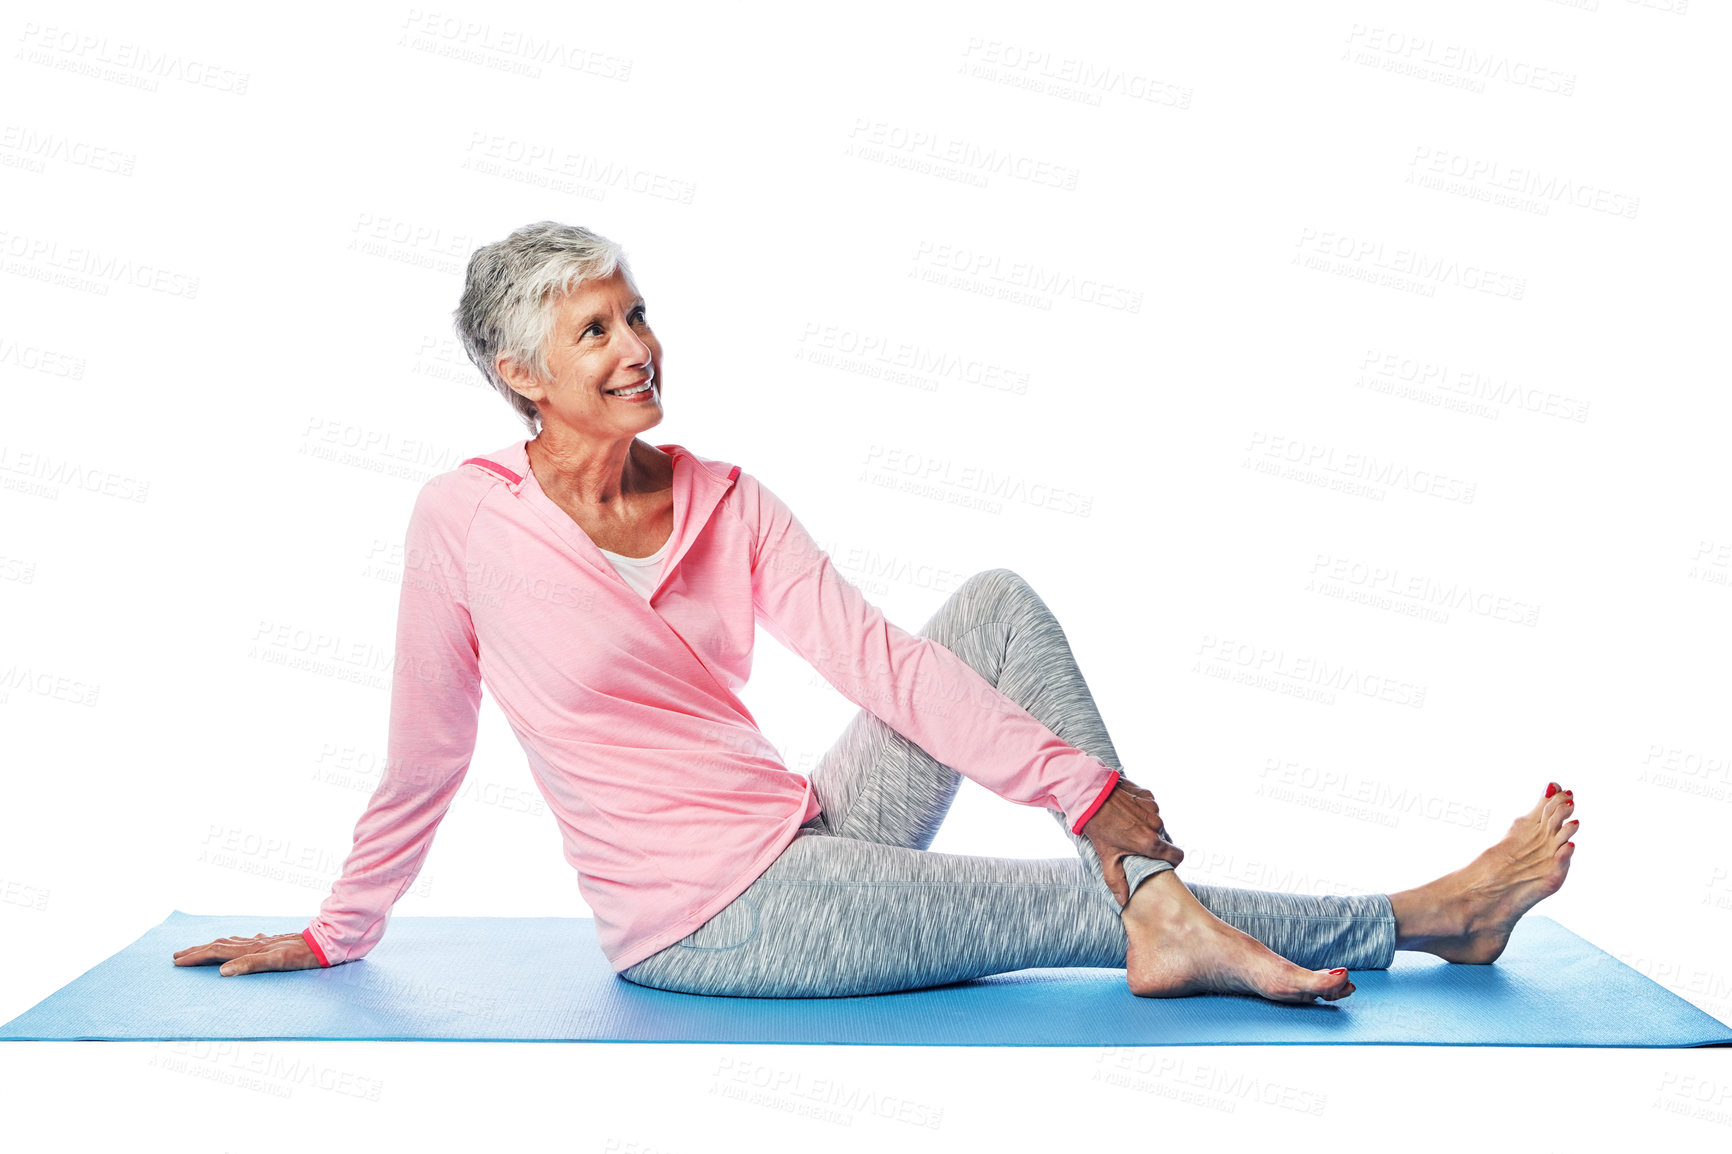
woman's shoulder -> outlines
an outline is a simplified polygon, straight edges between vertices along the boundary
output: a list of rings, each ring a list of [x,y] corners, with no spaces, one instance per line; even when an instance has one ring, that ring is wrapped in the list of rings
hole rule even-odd
[[[738,465],[726,460],[697,453],[678,443],[661,444],[654,447],[674,458],[683,456],[703,473],[718,481],[734,482],[744,474],[742,468]]]
[[[502,489],[516,490],[523,484],[529,473],[527,459],[521,441],[502,449],[467,457],[457,464],[434,474],[424,481],[417,495],[415,506],[417,515],[444,517],[466,522],[489,493]]]
[[[526,440],[518,440],[489,452],[467,457],[454,468],[434,477],[433,481],[449,484],[459,478],[472,481],[486,477],[513,487],[521,485],[529,473],[529,466]]]

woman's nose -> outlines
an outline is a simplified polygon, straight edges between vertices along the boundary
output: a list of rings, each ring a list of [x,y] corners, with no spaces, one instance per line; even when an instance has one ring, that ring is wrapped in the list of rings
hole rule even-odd
[[[648,364],[652,356],[652,350],[646,341],[628,327],[623,330],[628,340],[622,345],[622,352],[631,364]]]

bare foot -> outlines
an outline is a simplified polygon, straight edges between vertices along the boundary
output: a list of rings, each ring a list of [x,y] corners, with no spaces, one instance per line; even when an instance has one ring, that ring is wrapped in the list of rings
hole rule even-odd
[[[1175,997],[1206,993],[1239,993],[1257,995],[1274,1001],[1307,1004],[1320,997],[1333,1002],[1355,991],[1346,970],[1308,970],[1283,959],[1260,942],[1214,916],[1169,869],[1151,877],[1138,886],[1121,915],[1128,935],[1126,966],[1129,987],[1134,994],[1145,997]]]
[[[1557,789],[1556,783],[1531,811],[1515,820],[1504,838],[1465,867],[1417,889],[1390,895],[1397,922],[1397,948],[1427,952],[1456,963],[1489,964],[1502,954],[1516,922],[1535,904],[1559,890],[1566,878],[1574,850],[1573,838],[1578,830],[1572,791]]]

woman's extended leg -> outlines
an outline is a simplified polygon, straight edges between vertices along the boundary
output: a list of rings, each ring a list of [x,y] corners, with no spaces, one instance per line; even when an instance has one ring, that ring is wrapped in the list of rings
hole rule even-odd
[[[1007,859],[938,853],[831,835],[815,817],[743,893],[691,934],[620,973],[634,983],[680,992],[761,997],[849,996],[917,989],[1030,967],[1123,967],[1127,940],[1115,899],[1073,859]]]
[[[1053,814],[1077,850],[1077,859],[1032,860],[925,853],[955,794],[961,777],[863,710],[811,775],[824,810],[747,892],[689,937],[623,972],[629,980],[670,989],[763,996],[814,996],[905,989],[1034,966],[1125,966],[1128,926],[1103,879],[1092,842],[1069,832],[1062,814]],[[945,646],[1067,742],[1118,768],[1115,752],[1062,631],[1043,602],[1016,573],[1000,569],[974,575],[920,631]],[[1384,896],[1333,898],[1198,886],[1194,898],[1301,965],[1264,959],[1281,973],[1255,990],[1279,998],[1289,986],[1292,1001],[1351,992],[1344,979],[1308,973],[1309,965],[1387,966],[1394,946],[1394,920]],[[1123,860],[1131,887],[1171,868],[1167,862],[1134,856]]]

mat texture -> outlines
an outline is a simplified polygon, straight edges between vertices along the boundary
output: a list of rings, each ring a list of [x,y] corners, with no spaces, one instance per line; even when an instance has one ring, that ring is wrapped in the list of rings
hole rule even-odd
[[[318,1039],[575,1041],[1038,1046],[1278,1044],[1366,1044],[1677,1047],[1732,1043],[1732,1029],[1545,917],[1524,918],[1500,962],[1486,967],[1452,966],[1424,955],[1401,952],[1391,970],[1355,972],[1356,994],[1343,1002],[1294,1008],[1236,995],[1144,1000],[1128,993],[1122,969],[1031,969],[923,991],[843,998],[755,999],[685,995],[637,987],[615,976],[598,947],[589,918],[399,917],[369,957],[332,968],[225,978],[213,967],[175,967],[174,951],[224,936],[298,931],[306,919],[175,913],[139,939],[0,1028],[0,1040]]]

